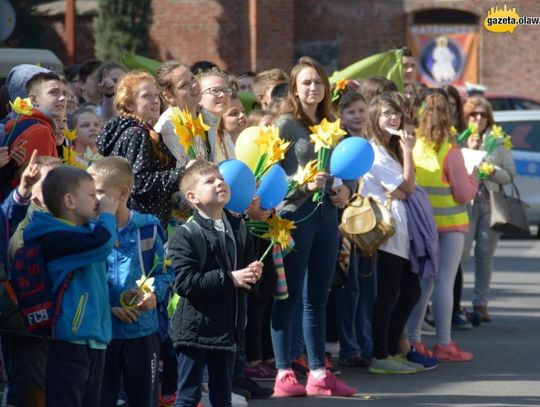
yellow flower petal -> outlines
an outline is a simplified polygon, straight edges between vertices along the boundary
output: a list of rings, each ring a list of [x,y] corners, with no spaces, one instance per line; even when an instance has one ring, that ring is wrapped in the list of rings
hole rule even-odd
[[[317,164],[317,160],[310,160],[304,168],[301,166],[298,167],[298,171],[293,178],[299,185],[303,185],[309,182],[313,181],[314,177],[318,173]]]
[[[504,138],[503,144],[504,148],[510,149],[509,150],[513,148],[513,143],[511,141],[511,137],[508,135],[507,134]]]
[[[71,142],[72,142],[77,138],[76,129],[70,130],[66,128],[64,131],[64,134],[65,138]]]
[[[318,152],[321,148],[325,148],[329,149],[334,148],[342,137],[347,134],[340,126],[340,118],[334,122],[328,122],[326,118],[324,118],[319,125],[311,126],[310,125],[309,130],[313,132],[310,136],[311,142],[315,144],[315,152]]]
[[[494,124],[491,130],[491,135],[496,139],[502,138],[504,135],[504,133],[501,126],[498,126]]]
[[[23,99],[19,97],[17,97],[14,102],[9,102],[11,108],[15,113],[24,115],[28,116],[32,115],[32,107],[33,109],[32,103],[30,98],[25,98]]]
[[[136,283],[139,288],[146,293],[154,292],[155,289],[153,284],[154,282],[154,277],[147,278],[143,275],[140,279],[136,280]]]

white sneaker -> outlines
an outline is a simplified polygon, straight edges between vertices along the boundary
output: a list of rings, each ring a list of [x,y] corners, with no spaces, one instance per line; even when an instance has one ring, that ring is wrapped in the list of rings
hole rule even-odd
[[[326,342],[325,345],[325,352],[327,352],[331,354],[332,356],[337,357],[339,356],[340,346],[339,342]]]
[[[421,334],[424,335],[431,336],[435,336],[436,334],[436,329],[424,320],[422,324],[421,330]]]
[[[247,401],[243,396],[233,393],[231,395],[231,403],[232,407],[246,407],[248,406],[248,402]]]

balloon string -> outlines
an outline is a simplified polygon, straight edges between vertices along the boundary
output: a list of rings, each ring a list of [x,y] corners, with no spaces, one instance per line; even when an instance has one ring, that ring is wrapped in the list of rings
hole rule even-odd
[[[317,210],[322,204],[322,199],[320,199],[314,209],[305,217],[299,220],[295,221],[295,224],[298,224],[310,218]],[[324,195],[324,191],[323,190],[322,195]]]

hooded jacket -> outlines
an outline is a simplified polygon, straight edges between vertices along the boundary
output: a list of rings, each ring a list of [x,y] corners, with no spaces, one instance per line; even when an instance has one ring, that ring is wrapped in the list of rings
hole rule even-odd
[[[118,241],[107,260],[107,275],[110,297],[110,303],[112,307],[120,307],[120,295],[128,289],[137,287],[136,280],[140,279],[143,275],[139,245],[144,246],[146,242],[138,242],[139,228],[149,225],[157,227],[157,234],[153,245],[154,259],[153,270],[144,270],[146,276],[154,277],[155,294],[158,302],[164,301],[169,287],[174,279],[172,271],[164,267],[164,250],[163,243],[165,236],[157,218],[151,215],[143,215],[131,210],[130,222],[118,232]],[[156,332],[158,328],[158,320],[157,309],[141,312],[136,322],[128,323],[124,322],[112,316],[113,339],[129,339],[147,336]]]
[[[204,218],[196,211],[193,216],[193,221],[199,225],[199,233],[191,234],[188,228],[178,227],[169,244],[169,252],[176,277],[174,289],[181,298],[172,318],[171,338],[175,347],[184,346],[210,350],[233,351],[245,327],[246,314],[245,301],[246,290],[234,286],[231,271],[220,243],[220,239],[213,220]],[[242,219],[225,212],[235,238],[236,246],[236,269],[242,269],[255,260],[251,237],[248,233],[245,239],[241,238],[241,227],[246,234]],[[203,244],[206,248],[202,254],[200,248]]]
[[[99,153],[105,156],[121,156],[126,158],[133,168],[135,180],[134,187],[129,204],[130,208],[142,213],[149,213],[157,216],[164,227],[167,223],[172,208],[171,195],[179,189],[179,182],[181,170],[175,168],[175,160],[160,136],[159,149],[169,157],[169,164],[163,167],[153,152],[149,131],[137,121],[132,119],[116,116],[107,122],[98,135],[97,144]]]
[[[53,285],[53,294],[57,291],[69,273],[73,271],[73,279],[64,294],[61,305],[61,312],[56,321],[54,339],[69,341],[96,341],[102,343],[109,343],[111,339],[111,315],[105,261],[112,250],[116,237],[116,220],[113,214],[107,213],[100,214],[95,224],[78,226],[69,224],[44,212],[34,212],[33,219],[23,232],[24,242],[34,239],[40,240],[44,257],[45,266]]]

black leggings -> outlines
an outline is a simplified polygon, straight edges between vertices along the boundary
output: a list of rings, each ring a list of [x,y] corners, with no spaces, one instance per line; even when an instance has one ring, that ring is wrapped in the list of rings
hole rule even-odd
[[[460,303],[461,303],[463,284],[463,274],[461,265],[460,265],[457,272],[455,281],[454,285],[453,296],[454,294],[453,313],[454,315],[460,313],[461,309]]]
[[[421,291],[419,278],[418,274],[412,273],[409,260],[383,251],[378,251],[377,277],[378,275],[377,296],[374,307],[372,321],[372,330],[374,349],[374,358],[383,359],[391,355],[399,354],[399,341],[406,323],[413,308],[419,300]]]

